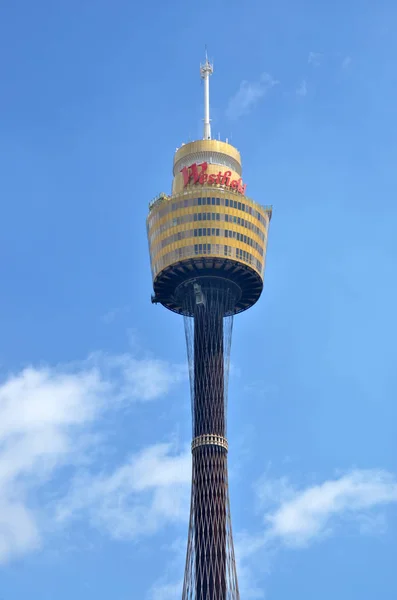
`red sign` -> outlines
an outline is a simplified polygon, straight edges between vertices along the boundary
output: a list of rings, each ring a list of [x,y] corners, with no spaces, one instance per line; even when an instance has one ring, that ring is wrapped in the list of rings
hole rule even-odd
[[[220,172],[217,174],[210,174],[206,173],[208,167],[208,163],[204,162],[200,164],[195,163],[187,167],[183,167],[180,172],[182,173],[185,187],[190,183],[203,185],[208,184],[222,185],[231,189],[235,190],[244,196],[247,184],[243,184],[241,179],[231,181],[231,171]]]

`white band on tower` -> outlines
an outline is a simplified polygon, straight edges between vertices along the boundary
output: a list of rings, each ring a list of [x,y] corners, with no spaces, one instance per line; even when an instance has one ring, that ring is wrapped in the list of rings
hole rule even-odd
[[[210,445],[215,446],[219,446],[223,448],[227,451],[228,449],[228,444],[227,439],[222,436],[215,434],[206,434],[195,437],[192,442],[192,452],[197,448],[201,446],[205,446]]]
[[[204,65],[200,65],[200,73],[201,77],[204,81],[204,135],[203,140],[211,140],[210,110],[209,103],[209,77],[213,72],[213,65],[210,63],[206,53],[206,60]]]

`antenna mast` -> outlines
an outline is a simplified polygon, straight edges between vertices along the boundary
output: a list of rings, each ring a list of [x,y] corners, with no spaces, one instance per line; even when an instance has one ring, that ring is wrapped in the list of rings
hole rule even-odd
[[[206,52],[206,60],[204,64],[200,66],[200,73],[201,77],[204,81],[204,133],[203,140],[211,140],[211,129],[209,111],[209,77],[213,72],[213,65],[208,61],[207,50]]]

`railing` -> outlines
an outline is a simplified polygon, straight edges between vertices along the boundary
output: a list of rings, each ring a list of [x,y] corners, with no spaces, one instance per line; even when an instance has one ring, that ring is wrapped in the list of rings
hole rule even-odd
[[[156,197],[152,199],[152,200],[149,204],[149,212],[154,206],[155,205],[160,204],[164,201],[169,199],[169,197],[166,193],[162,192],[160,192]]]

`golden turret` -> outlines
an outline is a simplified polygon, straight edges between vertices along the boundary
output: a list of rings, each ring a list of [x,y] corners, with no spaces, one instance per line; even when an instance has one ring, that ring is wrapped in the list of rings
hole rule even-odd
[[[272,207],[258,204],[246,196],[247,184],[243,179],[240,152],[229,143],[210,139],[208,76],[212,71],[211,65],[202,70],[205,77],[205,102],[204,139],[182,145],[175,153],[173,164],[173,178],[171,195],[161,194],[150,203],[147,227],[154,291],[153,301],[161,303],[168,308],[177,312],[183,312],[181,304],[178,300],[178,286],[195,277],[219,277],[233,281],[240,289],[238,302],[235,307],[235,313],[244,310],[256,302],[262,292],[266,253],[268,228],[272,212]]]

